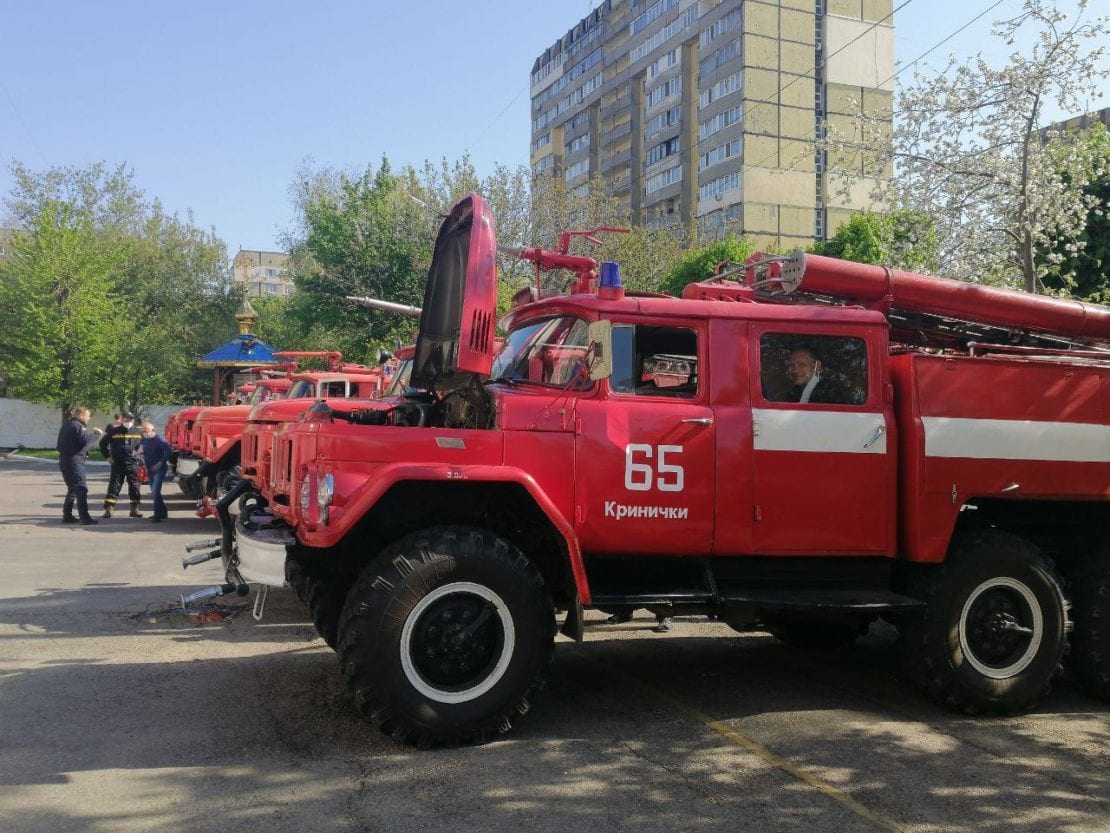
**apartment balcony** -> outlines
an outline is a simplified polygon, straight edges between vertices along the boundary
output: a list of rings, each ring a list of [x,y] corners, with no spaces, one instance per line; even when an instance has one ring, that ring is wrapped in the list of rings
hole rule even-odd
[[[629,94],[620,97],[614,101],[607,105],[603,105],[600,110],[600,116],[603,120],[611,117],[621,111],[630,107],[632,102],[632,96]]]
[[[631,120],[630,120],[610,129],[601,128],[600,133],[600,144],[602,148],[612,144],[631,133]]]
[[[612,155],[603,157],[600,163],[600,170],[603,175],[615,167],[621,165],[626,165],[630,162],[631,156],[631,148]]]

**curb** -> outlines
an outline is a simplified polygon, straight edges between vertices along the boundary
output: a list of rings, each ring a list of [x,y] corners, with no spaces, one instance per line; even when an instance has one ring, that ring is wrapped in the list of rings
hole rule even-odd
[[[15,453],[10,453],[3,459],[42,463],[49,463],[58,464],[58,459],[43,458]],[[96,466],[111,466],[107,461],[87,460],[85,465]]]

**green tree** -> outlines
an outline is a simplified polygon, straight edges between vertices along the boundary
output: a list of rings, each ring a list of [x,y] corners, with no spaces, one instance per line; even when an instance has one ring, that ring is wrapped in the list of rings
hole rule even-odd
[[[108,404],[107,391],[101,381],[102,368],[119,347],[115,335],[124,311],[120,302],[121,266],[127,255],[126,243],[106,240],[96,231],[90,209],[52,200],[43,200],[36,208],[31,228],[14,236],[11,258],[0,266],[0,307],[6,324],[0,332],[0,361],[13,396],[54,404],[66,413],[77,401],[97,405]]]
[[[842,225],[830,239],[815,244],[808,250],[814,253],[867,264],[882,265],[920,272],[934,272],[937,267],[936,235],[931,222],[920,213],[904,211],[883,215],[868,212],[853,215],[848,222]]]
[[[239,298],[229,285],[226,248],[213,232],[197,229],[191,218],[165,214],[158,200],[147,200],[125,165],[93,164],[85,168],[61,167],[35,172],[15,162],[11,167],[15,185],[5,203],[31,243],[38,246],[36,259],[24,267],[24,280],[37,269],[42,274],[25,286],[27,306],[49,302],[49,252],[104,251],[113,253],[112,270],[104,274],[99,295],[82,291],[71,296],[82,309],[73,313],[79,320],[88,309],[110,337],[110,348],[99,351],[95,390],[82,392],[81,399],[138,410],[146,403],[184,401],[206,395],[209,385],[208,374],[195,368],[196,359],[235,333],[232,315]],[[20,348],[17,340],[0,355],[1,365],[14,363],[5,353]],[[83,245],[74,250],[74,240],[57,236],[64,230]],[[22,339],[30,346],[35,339],[24,335]],[[86,354],[98,348],[91,341]],[[102,309],[100,301],[111,302]]]
[[[1110,303],[1110,134],[1103,125],[1097,125],[1085,139],[1096,167],[1102,171],[1101,176],[1093,175],[1084,190],[1090,199],[1091,206],[1081,233],[1073,241],[1066,234],[1050,235],[1049,243],[1038,250],[1038,264],[1048,265],[1043,283],[1048,290],[1093,302],[1105,304]]]
[[[692,247],[677,261],[662,283],[661,288],[674,295],[680,295],[688,284],[709,279],[715,274],[718,265],[725,262],[741,263],[753,253],[754,247],[746,239],[729,236],[723,239]]]
[[[210,371],[199,371],[195,365],[197,358],[228,338],[236,331],[233,315],[239,299],[229,288],[226,245],[212,233],[196,228],[191,221],[165,214],[156,200],[146,213],[136,235],[129,238],[128,256],[121,268],[126,295],[127,315],[117,336],[121,347],[105,368],[103,384],[112,392],[113,400],[134,410],[144,403],[186,401],[207,396],[211,386]]]
[[[295,186],[298,225],[290,240],[294,262],[293,273],[297,289],[287,309],[310,343],[297,344],[297,349],[323,343],[330,349],[339,349],[351,360],[373,361],[379,346],[393,347],[397,340],[408,341],[417,328],[415,321],[353,305],[344,298],[349,295],[365,295],[419,307],[423,300],[423,288],[435,232],[431,230],[434,220],[413,197],[411,176],[394,174],[384,157],[380,166],[357,175],[329,170],[302,171]]]

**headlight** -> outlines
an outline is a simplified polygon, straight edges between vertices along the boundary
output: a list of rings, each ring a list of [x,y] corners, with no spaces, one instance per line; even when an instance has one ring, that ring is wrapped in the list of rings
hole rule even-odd
[[[335,480],[333,474],[329,473],[319,479],[317,489],[317,502],[319,513],[319,522],[322,524],[327,524],[329,517],[329,508],[334,496],[335,490]]]
[[[307,517],[308,512],[310,505],[311,489],[309,473],[306,471],[303,475],[299,492],[299,506],[301,511],[302,517]]]

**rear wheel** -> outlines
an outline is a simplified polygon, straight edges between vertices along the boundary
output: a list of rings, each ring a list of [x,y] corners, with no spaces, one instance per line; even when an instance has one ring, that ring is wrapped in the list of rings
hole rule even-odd
[[[392,544],[371,564],[350,589],[341,619],[339,650],[342,672],[361,712],[384,731],[400,741],[422,746],[483,740],[510,727],[510,721],[528,711],[531,696],[542,687],[552,655],[555,624],[553,605],[539,572],[514,545],[486,530],[448,525],[414,533]]]
[[[908,593],[927,601],[923,616],[906,620],[901,634],[905,671],[934,699],[946,707],[969,713],[1008,713],[1028,708],[1047,693],[1059,669],[1065,648],[1067,609],[1061,583],[1052,565],[1032,544],[1016,536],[996,530],[980,530],[966,534],[955,542],[945,564],[919,570],[908,579]]]
[[[1069,668],[1081,685],[1092,694],[1110,701],[1110,551],[1104,550],[1100,555],[1080,563],[1067,572],[1073,603],[1074,630],[1071,637],[1072,651],[1068,659]]]

